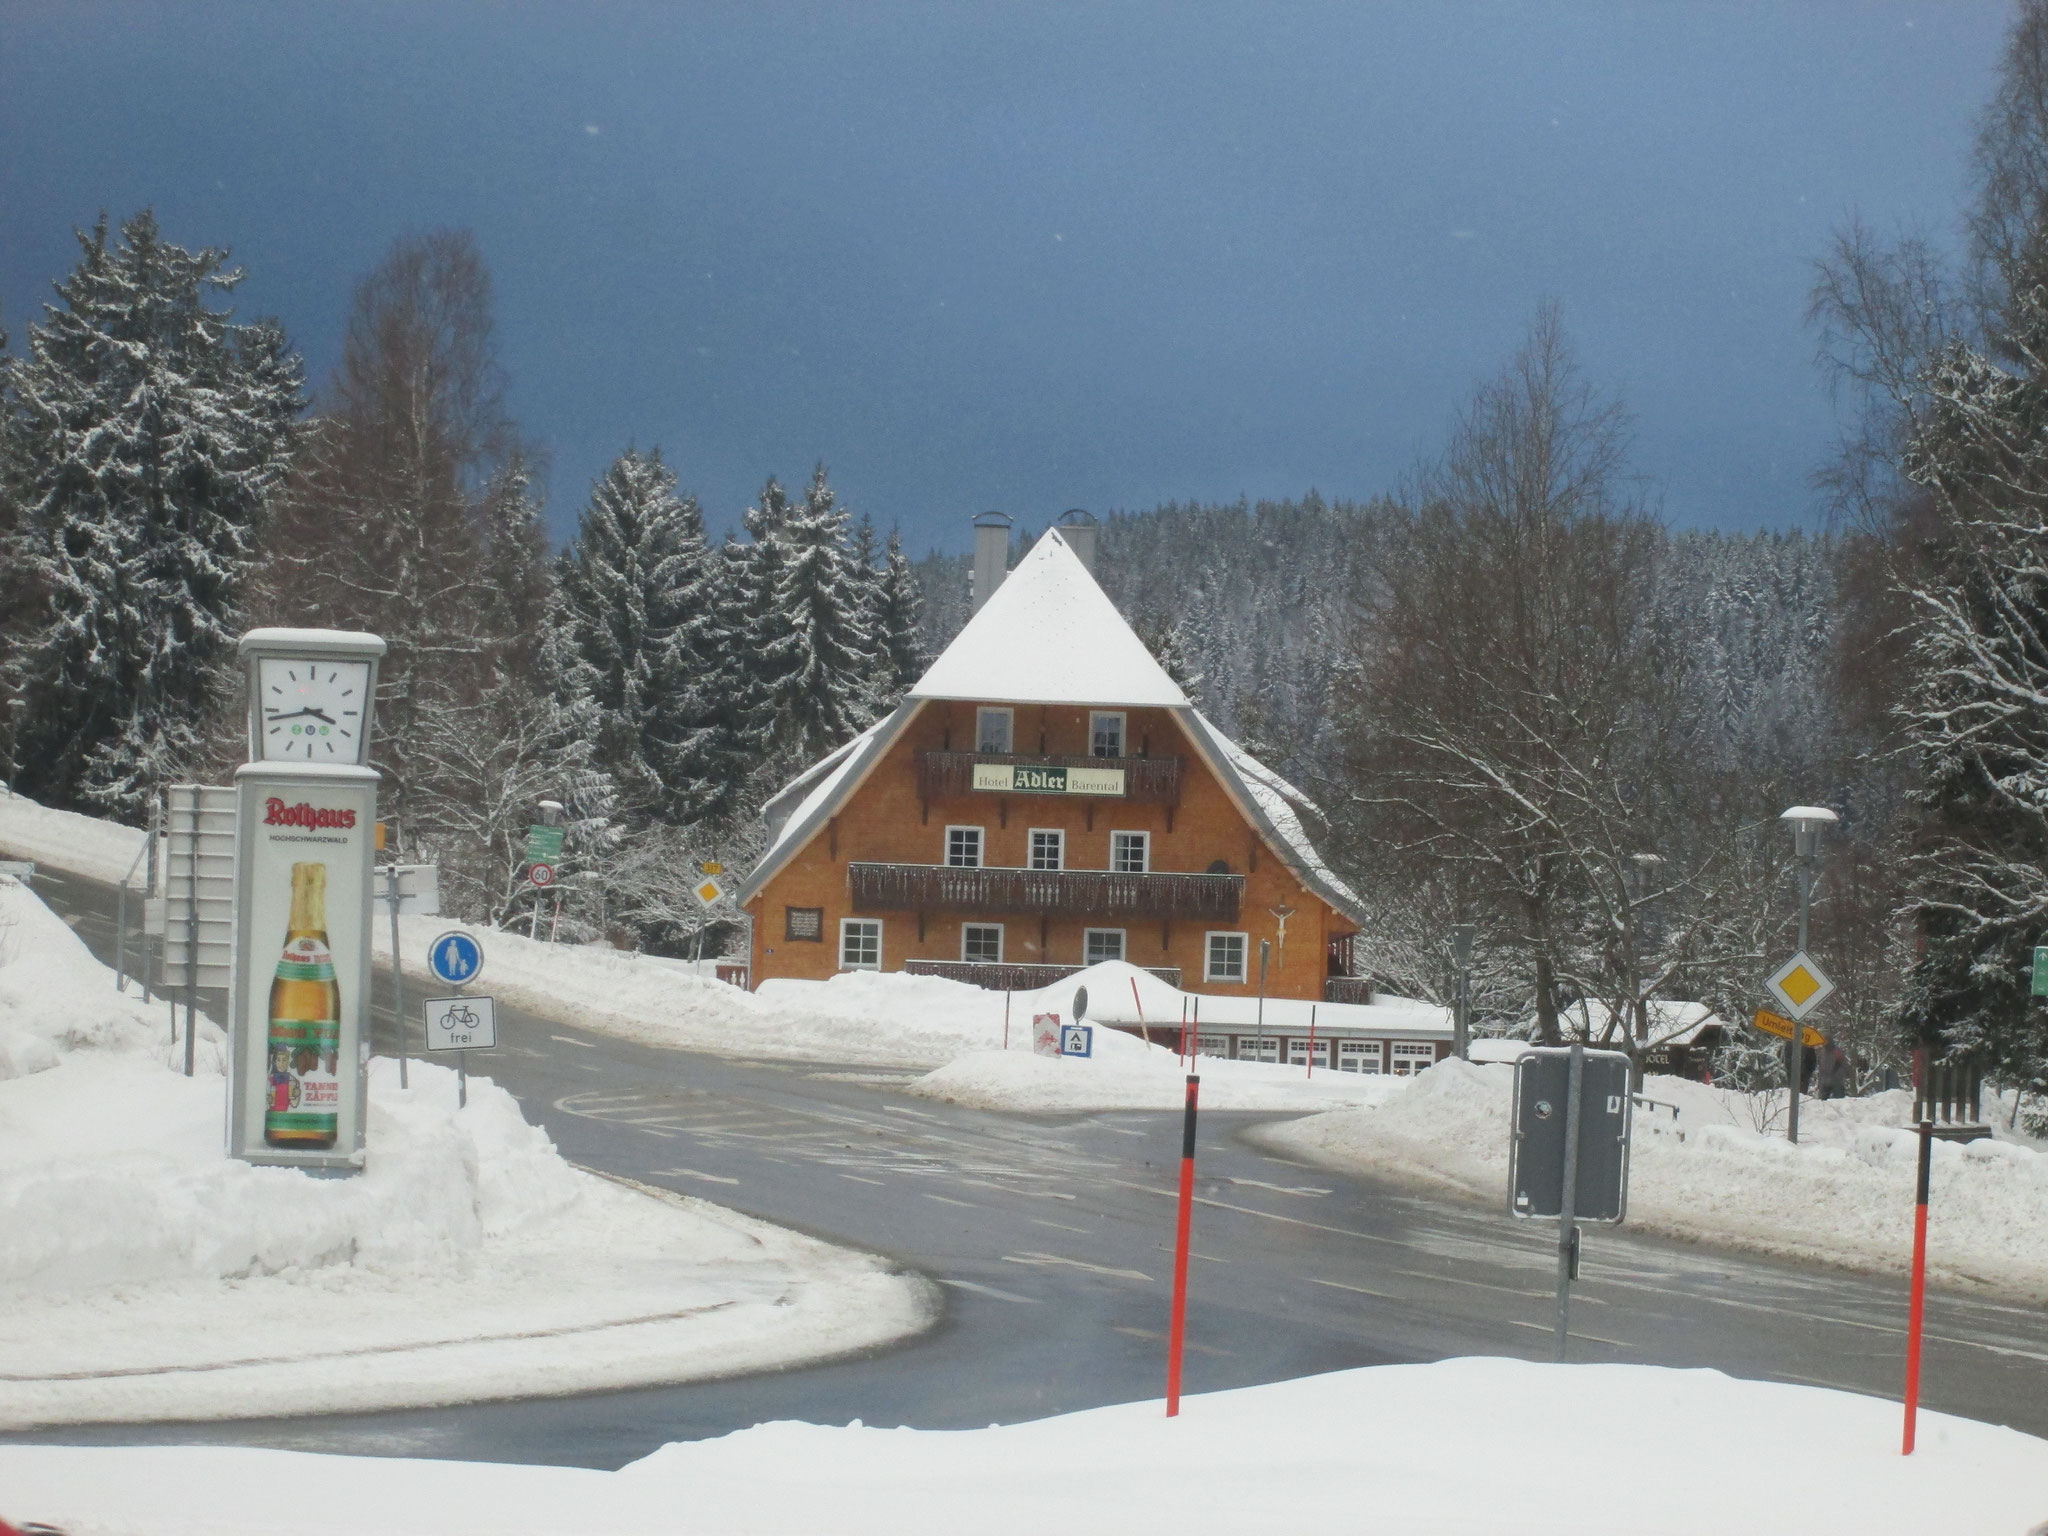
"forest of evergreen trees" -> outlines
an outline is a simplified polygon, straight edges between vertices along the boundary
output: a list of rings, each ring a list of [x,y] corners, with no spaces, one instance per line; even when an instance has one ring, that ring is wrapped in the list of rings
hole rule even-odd
[[[1851,428],[1820,479],[1834,504],[1828,533],[1668,529],[1630,466],[1627,413],[1581,373],[1559,314],[1545,308],[1497,375],[1478,386],[1399,497],[1166,506],[1106,515],[1097,566],[1109,595],[1218,725],[1322,803],[1319,843],[1368,908],[1364,968],[1391,991],[1447,997],[1453,925],[1477,927],[1481,1023],[1554,1035],[1562,1009],[1584,999],[1627,1022],[1659,998],[1699,1000],[1742,1020],[1792,936],[1791,842],[1776,818],[1791,803],[1823,803],[1842,816],[1824,851],[1812,942],[1842,987],[1829,1026],[1869,1071],[1921,1047],[1965,1053],[2037,1096],[2048,1094],[2048,1018],[2026,987],[2030,950],[2048,939],[2048,168],[2048,0],[2023,5],[1981,135],[1961,257],[1849,225],[1817,262],[1811,319]],[[842,505],[821,464],[794,490],[769,477],[733,535],[714,539],[682,467],[629,445],[584,496],[567,547],[551,548],[534,490],[537,449],[505,408],[486,265],[466,231],[404,236],[356,286],[336,370],[313,389],[280,323],[236,317],[226,252],[173,245],[147,212],[80,233],[78,263],[0,357],[0,771],[38,800],[141,824],[167,782],[219,779],[240,756],[234,636],[258,623],[373,629],[388,641],[374,755],[405,857],[437,861],[452,911],[494,922],[519,914],[522,833],[543,797],[568,806],[564,932],[675,952],[705,927],[687,890],[700,859],[744,866],[759,846],[759,806],[788,777],[886,712],[968,616],[968,560],[945,552],[910,561],[896,533]],[[1723,1068],[1768,1080],[1770,1053],[1736,1047]]]

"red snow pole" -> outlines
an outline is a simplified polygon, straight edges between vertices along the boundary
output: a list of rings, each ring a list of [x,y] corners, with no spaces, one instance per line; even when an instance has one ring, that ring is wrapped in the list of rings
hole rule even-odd
[[[1923,1117],[1919,1125],[1919,1138],[1914,1242],[1909,1313],[1902,1455],[1912,1455],[1915,1445],[1924,1309],[1928,1213],[1932,1139],[1932,1121]]]
[[[1177,1416],[1179,1411],[1191,1228],[1199,1076],[1191,1073],[1187,1076],[1173,1292],[1169,1339],[1166,1412],[1169,1417]]]

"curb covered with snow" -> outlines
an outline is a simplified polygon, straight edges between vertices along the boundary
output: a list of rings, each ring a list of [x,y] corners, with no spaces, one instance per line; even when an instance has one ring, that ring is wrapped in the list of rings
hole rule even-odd
[[[619,1471],[331,1456],[249,1449],[0,1446],[0,1516],[60,1522],[79,1536],[271,1536],[287,1524],[294,1536],[621,1536],[745,1531],[760,1536],[951,1536],[966,1526],[982,1536],[1104,1530],[1224,1536],[1251,1530],[1403,1532],[1419,1536],[1730,1536],[1814,1536],[2022,1536],[2048,1513],[2048,1442],[2008,1429],[1925,1412],[1914,1457],[1900,1456],[1897,1404],[1819,1388],[1735,1380],[1715,1371],[1631,1366],[1561,1366],[1475,1358],[1347,1371],[1184,1399],[1181,1417],[1168,1420],[1156,1399],[986,1430],[939,1432],[775,1422],[713,1440],[669,1445]],[[1705,1434],[1763,1436],[1795,1424],[1804,1476],[1731,1475],[1684,1452]]]
[[[1637,1110],[1629,1198],[1629,1225],[1680,1237],[1854,1268],[1900,1273],[1910,1260],[1918,1138],[1906,1129],[1911,1097],[1906,1091],[1803,1105],[1799,1145],[1755,1129],[1753,1117],[1783,1104],[1783,1094],[1754,1096],[1669,1077],[1651,1077],[1645,1092],[1678,1105],[1679,1114]],[[1272,1149],[1334,1168],[1455,1191],[1505,1208],[1512,1067],[1441,1061],[1380,1105],[1256,1129],[1253,1139]],[[1930,1210],[1929,1273],[1938,1282],[1987,1288],[2024,1300],[2048,1300],[2048,1155],[2012,1139],[1935,1144]]]
[[[76,936],[16,881],[0,877],[0,1275],[0,1426],[359,1410],[671,1383],[831,1357],[916,1333],[937,1315],[928,1285],[872,1259],[689,1199],[630,1188],[571,1168],[490,1079],[472,1078],[468,1107],[457,1109],[453,1072],[416,1061],[410,1090],[398,1089],[394,1063],[373,1062],[367,1169],[341,1180],[237,1163],[222,1152],[223,1079],[215,1030],[191,1080],[172,1069],[159,1015],[122,996]]]

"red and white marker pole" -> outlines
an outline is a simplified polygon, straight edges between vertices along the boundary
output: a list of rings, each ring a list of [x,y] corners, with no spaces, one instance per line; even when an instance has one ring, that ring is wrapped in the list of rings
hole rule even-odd
[[[1172,1308],[1170,1323],[1166,1414],[1171,1418],[1179,1413],[1191,1230],[1199,1075],[1187,1075]]]
[[[1307,1070],[1305,1074],[1305,1080],[1312,1079],[1316,1037],[1316,1005],[1312,1003],[1311,1012],[1311,1020],[1308,1041],[1308,1051]]]
[[[1919,1123],[1919,1137],[1914,1242],[1909,1313],[1902,1454],[1909,1455],[1914,1452],[1915,1442],[1924,1311],[1927,1234],[1932,1138],[1932,1121],[1924,1118]]]

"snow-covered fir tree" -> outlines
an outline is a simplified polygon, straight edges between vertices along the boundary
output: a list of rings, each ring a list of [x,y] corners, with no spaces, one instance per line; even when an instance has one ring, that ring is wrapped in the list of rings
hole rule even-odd
[[[671,758],[691,722],[687,718],[693,675],[709,670],[693,653],[691,619],[704,598],[710,557],[700,509],[694,499],[677,495],[676,477],[656,450],[645,454],[630,450],[616,459],[594,485],[573,540],[557,562],[557,606],[567,647],[580,664],[566,674],[573,687],[587,691],[594,710],[596,761],[618,784],[625,810],[674,814]]]
[[[923,617],[920,585],[902,547],[899,531],[892,529],[886,545],[884,566],[880,576],[874,628],[879,666],[878,703],[892,707],[925,670],[929,659],[923,643]]]
[[[232,654],[256,525],[288,465],[295,418],[303,405],[301,364],[274,322],[240,323],[207,301],[242,280],[223,249],[187,250],[163,239],[151,212],[127,219],[112,242],[105,219],[79,238],[82,258],[28,334],[27,354],[4,364],[7,434],[20,522],[7,554],[31,578],[41,603],[24,642],[7,662],[18,715],[11,745],[16,782],[39,797],[139,820],[154,788],[192,763],[202,750],[206,723],[232,683]]]
[[[869,627],[864,582],[853,574],[847,545],[848,519],[819,464],[802,499],[770,533],[775,579],[760,658],[775,722],[776,743],[807,763],[848,739],[876,718],[875,639]]]

